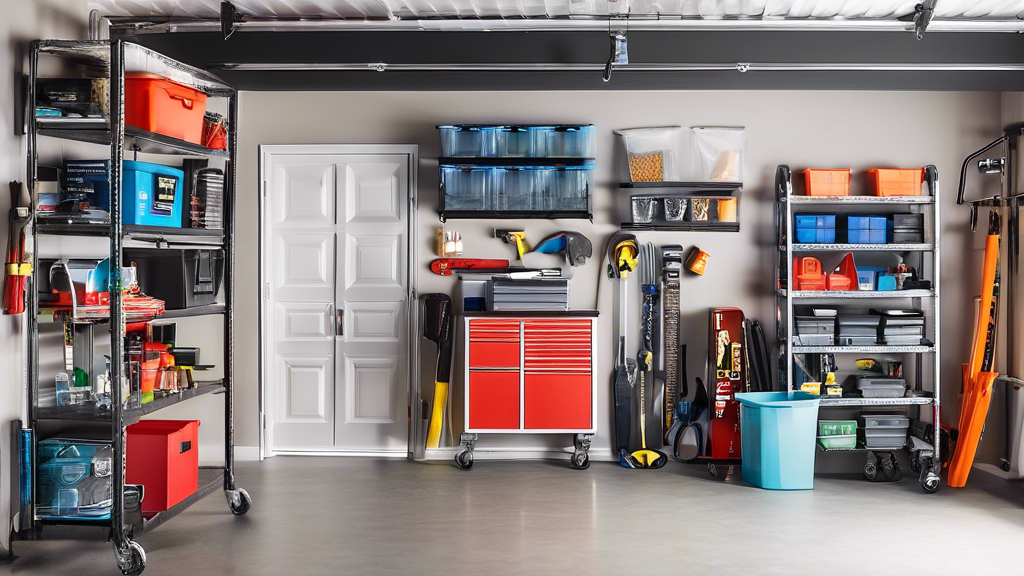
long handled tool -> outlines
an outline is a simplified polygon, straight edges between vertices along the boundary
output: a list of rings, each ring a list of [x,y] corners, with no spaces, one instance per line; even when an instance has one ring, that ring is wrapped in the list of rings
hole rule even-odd
[[[639,417],[641,448],[630,454],[636,468],[655,469],[663,467],[667,462],[667,457],[662,451],[648,449],[646,439],[646,396],[645,392],[646,384],[646,374],[653,369],[652,363],[653,355],[650,350],[644,349],[638,353],[637,368],[639,375]]]
[[[1001,220],[998,210],[992,210],[990,214],[984,261],[982,290],[977,329],[969,363],[964,376],[963,391],[963,401],[958,423],[958,441],[950,463],[947,482],[950,487],[964,487],[971,470],[990,405],[993,385],[999,374],[992,371],[997,333],[998,301],[1000,278],[999,263]]]
[[[655,319],[660,317],[658,306],[657,263],[654,246],[651,242],[640,246],[640,264],[638,270],[640,277],[640,287],[642,299],[641,327],[642,349],[650,351],[653,357],[649,360],[650,370],[648,377],[651,388],[648,392],[651,406],[644,406],[644,410],[652,417],[653,422],[645,423],[651,428],[652,438],[645,439],[653,445],[663,441],[663,435],[660,415],[656,409],[662,396],[655,374],[656,365],[653,354],[657,347],[655,340]]]
[[[449,393],[454,331],[452,323],[452,300],[447,294],[433,293],[423,295],[421,299],[423,306],[423,337],[436,343],[438,348],[433,402],[429,421],[426,448],[439,448],[446,417],[450,419],[449,400]],[[453,432],[449,421],[447,426],[449,435]]]
[[[679,398],[680,330],[680,281],[682,266],[682,245],[667,245],[662,247],[662,273],[664,312],[665,390],[663,416],[663,434],[665,443],[670,445],[669,434],[675,419],[676,403]],[[685,376],[682,384],[685,390]]]
[[[25,230],[31,218],[31,200],[26,186],[19,182],[10,182],[11,206],[10,213],[8,245],[5,262],[5,279],[2,305],[5,314],[20,314],[25,312],[25,296],[28,279],[32,272],[31,258],[26,252],[26,235]]]

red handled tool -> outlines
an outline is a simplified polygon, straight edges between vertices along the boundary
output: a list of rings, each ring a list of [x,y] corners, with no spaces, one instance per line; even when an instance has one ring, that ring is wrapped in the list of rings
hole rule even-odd
[[[3,310],[5,314],[20,314],[25,312],[25,297],[28,277],[32,272],[31,258],[25,252],[25,227],[29,224],[31,213],[31,201],[26,187],[20,182],[10,182],[11,203],[8,247],[5,262],[5,274],[3,298]]]
[[[449,276],[454,272],[469,270],[484,272],[492,272],[499,273],[508,271],[510,264],[509,260],[491,259],[453,258],[440,258],[432,261],[430,267],[433,273],[443,276]]]

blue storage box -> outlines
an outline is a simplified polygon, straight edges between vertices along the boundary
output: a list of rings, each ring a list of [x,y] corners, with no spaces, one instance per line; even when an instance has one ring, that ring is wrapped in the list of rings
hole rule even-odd
[[[154,163],[123,161],[122,222],[126,224],[148,225],[180,228],[182,224],[183,184],[184,173],[179,169]]]
[[[754,393],[738,393],[734,396],[741,405],[741,441],[742,453],[741,476],[746,482],[765,489],[786,490],[813,489],[815,446],[816,440],[819,396],[804,392],[758,392]]]
[[[83,440],[49,439],[38,442],[37,489],[36,514],[40,519],[106,519],[110,517],[112,502],[112,464],[113,452],[110,443]]]
[[[539,166],[513,166],[471,167],[447,165],[440,166],[441,184],[444,211],[504,211],[515,212],[588,211],[596,161],[586,161],[580,166],[551,167]]]
[[[886,230],[888,226],[888,219],[884,216],[869,215],[861,216],[849,215],[847,218],[847,226],[848,230]]]
[[[886,230],[850,229],[848,232],[848,243],[855,244],[885,244],[887,240]]]
[[[830,228],[834,229],[836,226],[836,218],[835,214],[795,214],[795,224],[797,228]]]
[[[882,274],[880,273],[877,279],[878,291],[895,291],[897,288],[896,277],[889,274]]]
[[[874,291],[878,289],[878,280],[879,276],[886,273],[888,269],[882,266],[857,266],[859,290]]]
[[[796,243],[835,243],[836,233],[835,229],[813,228],[797,228],[796,233]]]
[[[797,214],[793,216],[796,229],[796,243],[834,243],[836,240],[835,227],[836,229],[836,214]]]

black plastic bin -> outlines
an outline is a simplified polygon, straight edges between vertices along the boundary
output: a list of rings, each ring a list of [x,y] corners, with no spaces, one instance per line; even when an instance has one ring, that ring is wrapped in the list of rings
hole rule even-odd
[[[220,249],[196,249],[174,250],[148,249],[126,249],[124,261],[128,263],[134,262],[137,269],[139,285],[146,295],[163,300],[167,310],[177,310],[219,303],[225,301],[222,291],[224,268],[224,251]]]

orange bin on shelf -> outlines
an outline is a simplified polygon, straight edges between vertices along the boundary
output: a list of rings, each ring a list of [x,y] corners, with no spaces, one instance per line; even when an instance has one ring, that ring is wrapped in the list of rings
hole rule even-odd
[[[922,192],[922,185],[924,181],[925,168],[915,168],[911,169],[872,169],[868,171],[874,185],[875,195],[882,197],[907,196],[920,196]]]
[[[853,254],[848,252],[837,268],[827,275],[826,282],[827,290],[834,291],[855,291],[859,290],[858,277]]]
[[[799,257],[794,259],[793,272],[794,278],[793,285],[793,290],[816,291],[820,291],[825,290],[826,279],[822,269],[821,263],[818,259],[811,257]]]
[[[187,141],[196,144],[202,144],[203,128],[207,96],[202,92],[155,74],[148,73],[126,74],[125,81],[125,123],[138,128]]]
[[[806,195],[811,196],[849,196],[850,169],[804,169],[806,191]]]

